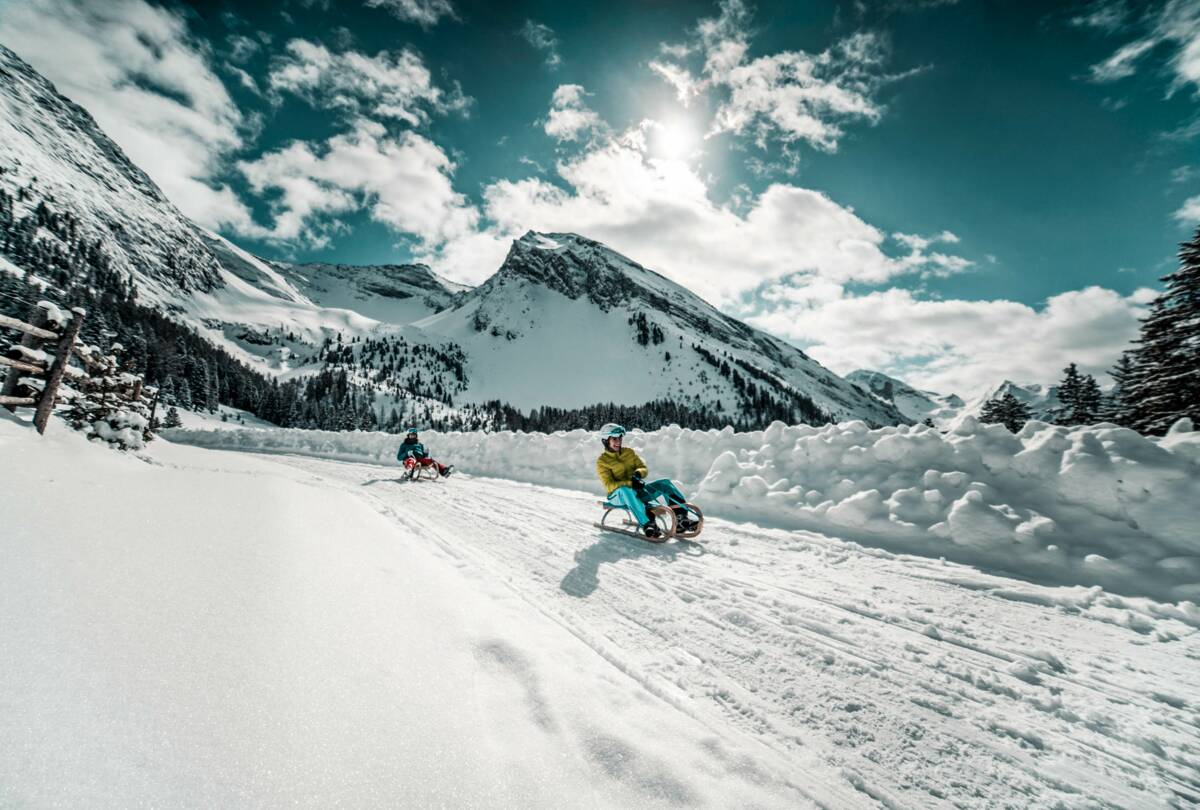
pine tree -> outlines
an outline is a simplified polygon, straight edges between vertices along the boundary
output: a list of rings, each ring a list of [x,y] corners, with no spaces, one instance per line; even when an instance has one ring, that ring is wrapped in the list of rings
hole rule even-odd
[[[182,427],[182,420],[176,407],[173,405],[168,408],[163,426],[165,428],[173,428]]]
[[[980,420],[986,423],[1002,424],[1011,432],[1015,434],[1022,429],[1031,416],[1031,412],[1027,404],[1019,400],[1009,391],[1002,396],[993,398],[985,403],[980,414]]]
[[[1179,418],[1188,417],[1200,422],[1200,228],[1191,240],[1180,245],[1180,269],[1163,277],[1166,288],[1151,305],[1150,314],[1143,320],[1138,347],[1131,352],[1131,368],[1123,384],[1121,422],[1144,433],[1162,434]]]
[[[1056,424],[1075,424],[1070,421],[1076,410],[1082,386],[1082,377],[1079,373],[1076,365],[1073,361],[1064,370],[1064,376],[1057,388],[1057,396],[1061,405],[1053,413],[1053,418]]]
[[[1054,413],[1054,419],[1057,424],[1069,426],[1092,424],[1098,420],[1102,403],[1102,393],[1094,377],[1080,373],[1076,364],[1072,362],[1064,371],[1064,377],[1058,387],[1058,398],[1062,405]]]
[[[1103,397],[1101,407],[1098,415],[1104,421],[1125,425],[1123,414],[1127,408],[1125,394],[1128,383],[1133,370],[1133,362],[1131,358],[1131,352],[1125,351],[1110,372],[1115,384],[1109,395]]]
[[[1103,394],[1098,383],[1093,376],[1089,374],[1083,377],[1076,406],[1076,424],[1094,424],[1099,420],[1103,402]]]

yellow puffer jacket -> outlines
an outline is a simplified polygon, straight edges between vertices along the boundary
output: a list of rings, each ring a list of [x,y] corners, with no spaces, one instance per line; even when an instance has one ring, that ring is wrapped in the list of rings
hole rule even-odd
[[[633,449],[624,447],[618,452],[605,451],[598,459],[596,465],[597,472],[609,495],[619,487],[630,485],[635,471],[644,477],[649,473],[646,465]]]

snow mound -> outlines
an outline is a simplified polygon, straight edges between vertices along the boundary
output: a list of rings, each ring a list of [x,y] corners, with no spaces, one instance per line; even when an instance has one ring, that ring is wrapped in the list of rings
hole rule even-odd
[[[675,478],[708,513],[782,528],[813,529],[892,550],[944,558],[1037,581],[1102,586],[1110,590],[1168,600],[1197,600],[1200,588],[1200,435],[1184,423],[1160,440],[1109,424],[1073,429],[1032,421],[1018,434],[968,417],[947,435],[921,425],[870,429],[861,420],[819,427],[775,423],[763,432],[695,431],[674,426],[651,432],[634,431],[628,443],[648,461],[652,477]],[[597,492],[594,464],[601,447],[592,432],[580,430],[552,434],[427,432],[422,438],[435,455],[466,473]],[[166,431],[169,439],[210,447],[293,453],[343,460],[393,463],[398,437],[377,433],[345,433],[274,429],[268,430]]]

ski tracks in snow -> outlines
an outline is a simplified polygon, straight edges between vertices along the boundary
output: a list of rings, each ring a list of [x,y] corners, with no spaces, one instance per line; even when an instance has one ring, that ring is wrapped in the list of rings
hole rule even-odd
[[[700,543],[653,545],[595,529],[596,496],[505,481],[457,476],[441,484],[402,484],[385,467],[293,457],[275,458],[366,497],[377,510],[441,548],[456,564],[489,581],[497,579],[660,699],[714,728],[734,728],[772,750],[771,762],[786,761],[794,787],[817,802],[841,795],[885,807],[1189,807],[1200,803],[1200,633],[1159,606],[1131,604],[1094,590],[1042,588],[927,559],[900,556],[805,532],[785,532],[710,520]],[[480,653],[494,665],[520,665],[503,650]],[[753,774],[754,761],[729,764]]]

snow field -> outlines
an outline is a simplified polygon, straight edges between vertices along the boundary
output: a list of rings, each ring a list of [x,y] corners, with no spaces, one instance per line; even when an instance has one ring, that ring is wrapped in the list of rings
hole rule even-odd
[[[94,445],[56,423],[40,441],[27,426],[5,415],[0,418],[0,453],[23,464],[0,468],[0,796],[2,807],[535,807],[816,806],[787,778],[787,759],[734,729],[713,728],[643,688],[487,572],[472,569],[428,540],[428,527],[398,521],[353,489],[267,460],[154,442],[142,459]],[[846,785],[824,792],[841,806],[865,806]]]
[[[890,553],[807,532],[764,529],[712,519],[700,543],[646,544],[590,528],[599,511],[589,494],[495,479],[454,477],[443,483],[412,484],[376,465],[280,456],[277,461],[355,493],[489,581],[499,581],[656,696],[716,728],[737,729],[787,757],[793,782],[827,807],[1082,807],[1188,807],[1200,802],[1200,718],[1193,695],[1200,692],[1200,671],[1194,666],[1200,635],[1172,605],[1111,595],[1098,588],[1050,588],[983,574],[951,563]],[[745,773],[761,772],[771,760],[758,752],[737,765]],[[659,735],[656,747],[674,751],[674,741]]]
[[[966,417],[948,434],[918,425],[872,429],[857,421],[819,427],[773,424],[765,432],[691,431],[674,426],[651,432],[634,431],[627,442],[649,463],[651,477],[672,477],[710,514],[751,521],[767,526],[818,530],[869,545],[960,562],[1044,583],[1096,585],[1118,592],[1180,603],[1181,613],[1200,626],[1200,621],[1200,492],[1200,435],[1184,420],[1161,440],[1111,425],[1071,429],[1032,421],[1018,434]],[[601,447],[592,433],[579,430],[552,434],[429,432],[422,437],[436,458],[471,474],[598,492],[594,464]],[[400,438],[385,434],[270,429],[220,431],[174,430],[168,438],[205,447],[291,453],[341,460],[391,464]]]

